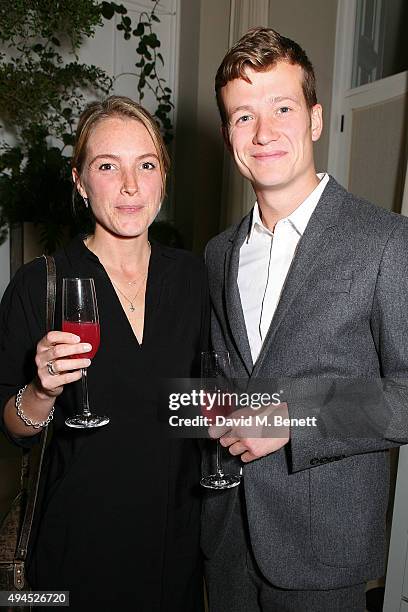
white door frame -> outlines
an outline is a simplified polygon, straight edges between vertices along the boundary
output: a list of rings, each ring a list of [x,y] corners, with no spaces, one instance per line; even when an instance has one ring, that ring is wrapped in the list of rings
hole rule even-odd
[[[348,187],[349,177],[349,163],[351,151],[351,143],[352,127],[351,114],[354,109],[368,106],[403,95],[408,91],[408,71],[388,77],[354,88],[350,87],[351,82],[355,31],[357,0],[339,0],[338,5],[334,70],[335,77],[333,81],[328,164],[329,171],[343,186]]]
[[[351,113],[355,109],[371,106],[382,101],[390,100],[399,96],[403,96],[408,91],[408,71],[400,73],[351,90],[349,94],[346,94],[344,102],[344,142],[342,156],[342,160],[339,160],[339,167],[343,171],[344,183],[347,187],[349,180],[349,161],[351,156],[352,126]]]
[[[353,54],[357,0],[338,0],[334,68],[334,75],[332,91],[332,100],[329,141],[328,170],[339,182],[344,184],[344,157],[343,152],[344,134],[341,130],[341,125],[344,108],[343,104],[345,93],[349,88],[351,83]]]

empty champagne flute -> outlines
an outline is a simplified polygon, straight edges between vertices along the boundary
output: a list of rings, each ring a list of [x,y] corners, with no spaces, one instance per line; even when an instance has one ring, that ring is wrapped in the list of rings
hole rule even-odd
[[[100,341],[100,332],[99,319],[94,281],[92,278],[63,278],[63,296],[62,331],[77,334],[82,342],[86,342],[92,345],[92,350],[85,354],[75,354],[70,358],[86,358],[93,359],[99,347]],[[78,414],[65,420],[66,425],[73,428],[91,428],[103,426],[110,422],[107,416],[98,416],[91,413],[89,406],[89,402],[87,378],[87,368],[82,368],[82,414]]]
[[[203,389],[207,392],[227,391],[230,387],[231,377],[230,359],[228,351],[207,351],[201,353],[201,384]],[[206,475],[201,478],[200,483],[203,487],[213,489],[227,489],[235,487],[240,484],[241,475],[226,474],[223,470],[221,455],[222,448],[218,438],[215,443],[216,447],[216,470],[214,474]],[[218,410],[225,408],[224,406],[217,406]]]

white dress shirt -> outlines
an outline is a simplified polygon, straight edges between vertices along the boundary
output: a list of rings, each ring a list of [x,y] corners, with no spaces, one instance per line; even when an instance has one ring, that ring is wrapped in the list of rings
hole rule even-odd
[[[273,232],[264,226],[261,219],[258,204],[255,203],[251,227],[248,236],[240,250],[239,270],[237,279],[240,296],[253,363],[257,360],[281,295],[282,289],[299,241],[303,233],[329,179],[327,173],[316,175],[321,180],[311,194],[287,217],[278,221]]]

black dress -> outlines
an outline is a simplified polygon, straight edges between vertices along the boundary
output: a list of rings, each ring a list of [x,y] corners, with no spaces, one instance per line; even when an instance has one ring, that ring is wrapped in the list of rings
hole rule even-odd
[[[68,385],[57,401],[52,441],[48,451],[41,506],[37,513],[28,562],[28,576],[31,586],[38,590],[70,590],[71,610],[115,610],[198,612],[202,609],[202,577],[199,547],[200,498],[199,489],[199,451],[195,440],[171,439],[161,415],[160,378],[196,376],[200,351],[207,338],[208,304],[205,269],[201,261],[188,253],[153,244],[147,283],[143,344],[139,345],[107,274],[97,258],[78,237],[70,246],[56,254],[57,278],[56,329],[61,329],[61,286],[63,277],[94,277],[101,327],[101,345],[88,371],[90,406],[95,413],[108,415],[111,420],[107,426],[89,431],[68,429],[64,424],[64,418],[77,412],[80,405],[80,383]],[[0,416],[8,398],[33,378],[36,343],[45,334],[45,261],[41,258],[26,265],[15,275],[3,298],[0,315]],[[27,446],[35,440],[19,440]]]

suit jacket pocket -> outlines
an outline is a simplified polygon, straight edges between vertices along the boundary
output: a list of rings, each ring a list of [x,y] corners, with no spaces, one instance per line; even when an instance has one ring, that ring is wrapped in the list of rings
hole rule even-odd
[[[351,288],[354,275],[354,272],[351,270],[334,270],[332,274],[327,274],[327,276],[322,274],[319,277],[316,282],[315,287],[323,291],[328,291],[331,293],[349,293]]]
[[[385,516],[388,499],[389,471],[386,451],[358,455],[310,469],[311,529],[312,548],[319,561],[330,566],[344,566],[362,565],[380,559],[383,555],[385,533]]]
[[[317,287],[325,292],[327,291],[331,293],[349,293],[351,288],[352,282],[352,278],[348,279],[322,279],[318,282]]]
[[[315,271],[316,276],[312,287],[324,290],[328,290],[332,293],[349,293],[353,285],[362,283],[369,272],[366,265],[360,262],[357,262],[353,269],[343,268],[330,270],[326,268]]]

